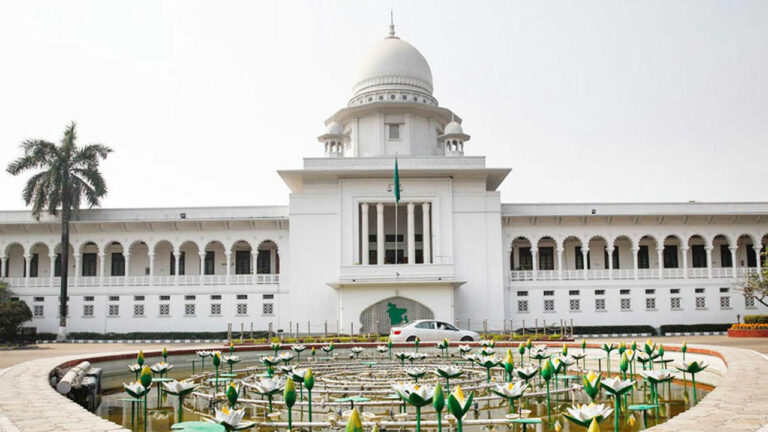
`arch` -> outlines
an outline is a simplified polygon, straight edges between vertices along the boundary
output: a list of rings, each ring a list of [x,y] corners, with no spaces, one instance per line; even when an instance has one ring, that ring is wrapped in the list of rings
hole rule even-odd
[[[510,245],[509,255],[510,263],[510,270],[532,270],[530,248],[534,245],[527,236],[521,235],[513,239]],[[520,253],[520,248],[527,248],[530,250],[524,256]],[[515,256],[517,256],[517,263],[515,263]]]
[[[187,240],[183,240],[178,246],[177,250],[180,251],[185,247],[189,247],[194,246],[196,253],[200,251],[201,249],[198,242],[196,240],[188,239]]]
[[[26,249],[22,243],[20,242],[14,241],[5,245],[5,246],[3,250],[3,257],[7,257],[10,255],[10,251],[13,246],[18,246],[21,250],[22,256],[24,256],[26,251]]]
[[[568,235],[564,238],[562,240],[562,244],[563,248],[565,248],[565,244],[570,240],[575,240],[580,244],[578,245],[583,246],[588,243],[583,240],[584,236],[577,235],[575,234],[571,234],[573,235]]]
[[[45,242],[41,240],[37,240],[30,244],[30,246],[26,249],[28,250],[30,254],[34,253],[36,247],[40,247],[40,246],[44,247],[47,252],[48,252],[46,255],[50,254],[51,249],[49,245]]]
[[[606,237],[600,234],[594,234],[589,237],[588,243],[592,242],[594,240],[601,240],[607,244],[609,244],[609,243]]]
[[[228,250],[233,251],[238,244],[238,243],[242,244],[243,243],[247,244],[248,248],[253,251],[255,249],[253,244],[254,242],[245,238],[239,238],[232,241],[229,245]]]
[[[732,238],[727,234],[723,233],[717,233],[717,234],[713,236],[710,242],[710,245],[714,247],[715,240],[717,240],[720,238],[725,239],[726,243],[730,246],[734,245],[733,244]]]
[[[524,242],[528,242],[529,245],[533,244],[528,236],[523,235],[519,235],[514,238],[510,244],[511,248],[512,246],[513,248],[517,241],[517,243]]]
[[[388,334],[393,326],[402,325],[420,319],[434,319],[434,313],[430,308],[415,300],[406,297],[394,296],[379,301],[364,309],[360,314],[361,332],[368,333]]]
[[[635,247],[635,243],[632,238],[628,235],[624,234],[616,235],[613,239],[612,244],[614,248],[617,247],[617,241],[621,240],[629,242],[630,248],[631,249]]]
[[[554,245],[556,249],[558,246],[558,244],[557,240],[553,237],[548,235],[544,235],[544,236],[539,237],[537,241],[536,242],[536,248],[540,248],[543,241],[545,242],[550,241],[555,244]]]
[[[161,239],[156,241],[155,241],[150,249],[151,250],[151,254],[154,255],[157,253],[158,246],[165,244],[169,245],[172,251],[178,250],[177,249],[173,243],[173,242],[167,239]]]
[[[746,237],[752,245],[756,245],[757,243],[755,235],[750,233],[744,232],[743,232],[736,236],[736,242],[738,243],[739,240]]]
[[[280,274],[280,263],[279,248],[277,242],[270,239],[263,239],[258,245],[256,250],[257,260],[257,264],[256,273],[263,274]],[[273,249],[275,258],[273,263],[272,260],[272,253]]]
[[[689,247],[695,244],[691,241],[696,239],[701,241],[702,244],[706,246],[707,245],[711,244],[706,235],[705,235],[698,233],[691,233],[688,237],[687,241],[686,242]]]
[[[97,242],[93,240],[84,239],[79,243],[77,244],[76,249],[77,253],[79,254],[86,253],[83,251],[87,248],[95,247],[94,248],[96,249],[96,253],[100,253],[103,251],[102,250]]]
[[[216,239],[210,239],[206,240],[202,240],[204,241],[200,243],[204,245],[202,250],[208,250],[208,248],[213,246],[218,245],[224,250],[225,250],[226,252],[227,248],[223,241]]]

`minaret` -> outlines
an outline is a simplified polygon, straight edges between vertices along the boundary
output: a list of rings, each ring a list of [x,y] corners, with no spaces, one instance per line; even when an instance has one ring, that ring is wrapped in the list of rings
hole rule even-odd
[[[463,156],[464,152],[464,143],[470,139],[470,136],[464,133],[461,124],[453,120],[445,126],[443,134],[438,136],[438,140],[442,145],[446,156]]]
[[[342,157],[344,153],[344,144],[346,140],[346,136],[344,134],[343,127],[338,123],[332,120],[328,125],[324,134],[318,137],[318,141],[324,144],[324,150],[327,157]]]

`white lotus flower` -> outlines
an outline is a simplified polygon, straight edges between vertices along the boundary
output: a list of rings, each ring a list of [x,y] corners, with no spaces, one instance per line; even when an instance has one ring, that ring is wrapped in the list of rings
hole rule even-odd
[[[568,354],[575,359],[580,360],[586,357],[588,353],[584,352],[575,352],[571,354]]]
[[[378,345],[376,348],[379,353],[384,353],[388,352],[389,348],[386,346],[382,345]]]
[[[202,358],[209,357],[213,355],[211,351],[202,350],[196,352],[197,355]]]
[[[305,350],[306,350],[306,346],[302,344],[295,344],[291,346],[291,349],[296,352],[301,352]]]
[[[163,382],[162,384],[166,392],[176,395],[183,395],[188,393],[196,389],[198,385],[192,382],[174,380],[170,382]]]
[[[423,406],[431,402],[434,389],[434,387],[428,385],[412,384],[406,384],[398,383],[393,386],[394,391],[404,400],[415,406]]]
[[[659,370],[652,371],[642,371],[641,375],[645,379],[650,382],[655,383],[665,382],[673,379],[674,377],[671,372],[667,371]]]
[[[365,349],[359,346],[356,346],[351,348],[350,347],[350,351],[356,354],[362,353],[364,350]]]
[[[408,368],[410,369],[405,369],[405,373],[410,376],[416,378],[424,376],[426,374],[426,370],[419,368]]]
[[[241,361],[240,357],[236,355],[224,355],[223,357],[222,355],[222,360],[228,364],[235,364]]]
[[[274,377],[272,378],[264,378],[253,384],[244,382],[244,385],[252,389],[256,392],[262,395],[271,395],[276,393],[282,390],[285,385],[285,377]]]
[[[253,426],[255,422],[244,422],[242,421],[245,414],[245,408],[237,410],[230,410],[227,406],[223,406],[221,410],[217,409],[215,411],[215,415],[212,421],[216,423],[224,426],[228,429],[239,430],[247,429]]]
[[[508,399],[517,399],[523,396],[528,387],[523,381],[516,381],[515,383],[499,384],[491,388],[492,391],[497,394]]]
[[[407,358],[411,360],[421,360],[426,358],[427,356],[427,354],[423,353],[411,352],[407,354]]]
[[[621,395],[629,391],[633,387],[635,382],[629,379],[627,380],[622,380],[618,378],[606,378],[602,380],[602,387],[608,392],[614,395]]]
[[[460,376],[464,372],[460,368],[449,365],[436,366],[436,373],[443,377],[452,378]]]
[[[598,419],[598,423],[602,420],[609,417],[614,410],[605,404],[597,404],[591,403],[589,404],[578,404],[567,408],[565,416],[575,423],[585,427],[590,425],[593,419]]]
[[[145,388],[139,381],[134,382],[129,384],[123,383],[124,389],[130,396],[137,399],[142,397],[149,389],[149,387]]]
[[[570,356],[562,356],[558,357],[559,362],[563,364],[566,367],[571,366],[576,363],[575,362],[575,358],[569,355]]]
[[[279,355],[279,360],[285,362],[292,360],[295,356],[295,355],[289,352],[284,352]]]
[[[260,360],[262,364],[267,365],[273,366],[276,365],[280,363],[280,359],[273,356],[262,356]]]
[[[159,362],[155,363],[149,367],[154,372],[162,375],[163,374],[167,373],[168,371],[174,367],[174,366],[164,361]]]
[[[461,353],[467,353],[471,351],[472,349],[472,347],[468,345],[458,345],[458,348]]]
[[[142,367],[142,366],[137,363],[133,363],[135,364],[130,364],[128,365],[128,369],[132,372],[136,372],[141,371]]]
[[[494,354],[495,350],[491,347],[483,347],[480,352],[481,355],[484,356],[490,356]]]

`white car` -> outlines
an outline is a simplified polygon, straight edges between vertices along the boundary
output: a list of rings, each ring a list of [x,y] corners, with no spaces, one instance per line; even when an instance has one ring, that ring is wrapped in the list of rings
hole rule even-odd
[[[471,331],[461,330],[450,324],[441,321],[431,320],[417,320],[403,327],[392,327],[389,338],[393,342],[413,342],[417,336],[421,342],[438,342],[443,340],[468,342],[480,340],[478,333]]]

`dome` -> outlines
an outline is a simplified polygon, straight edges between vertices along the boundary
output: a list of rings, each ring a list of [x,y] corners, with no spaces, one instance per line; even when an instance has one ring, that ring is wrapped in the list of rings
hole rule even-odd
[[[444,129],[444,134],[448,135],[449,134],[464,134],[463,129],[461,125],[457,122],[456,121],[452,121],[446,125]]]
[[[408,43],[394,36],[391,36],[376,43],[367,53],[358,64],[353,79],[353,89],[355,97],[367,93],[384,90],[399,90],[408,92],[425,93],[431,97],[433,86],[431,69],[425,58],[418,50]]]
[[[334,121],[331,121],[326,128],[325,134],[328,135],[343,135],[343,127],[338,123]]]

